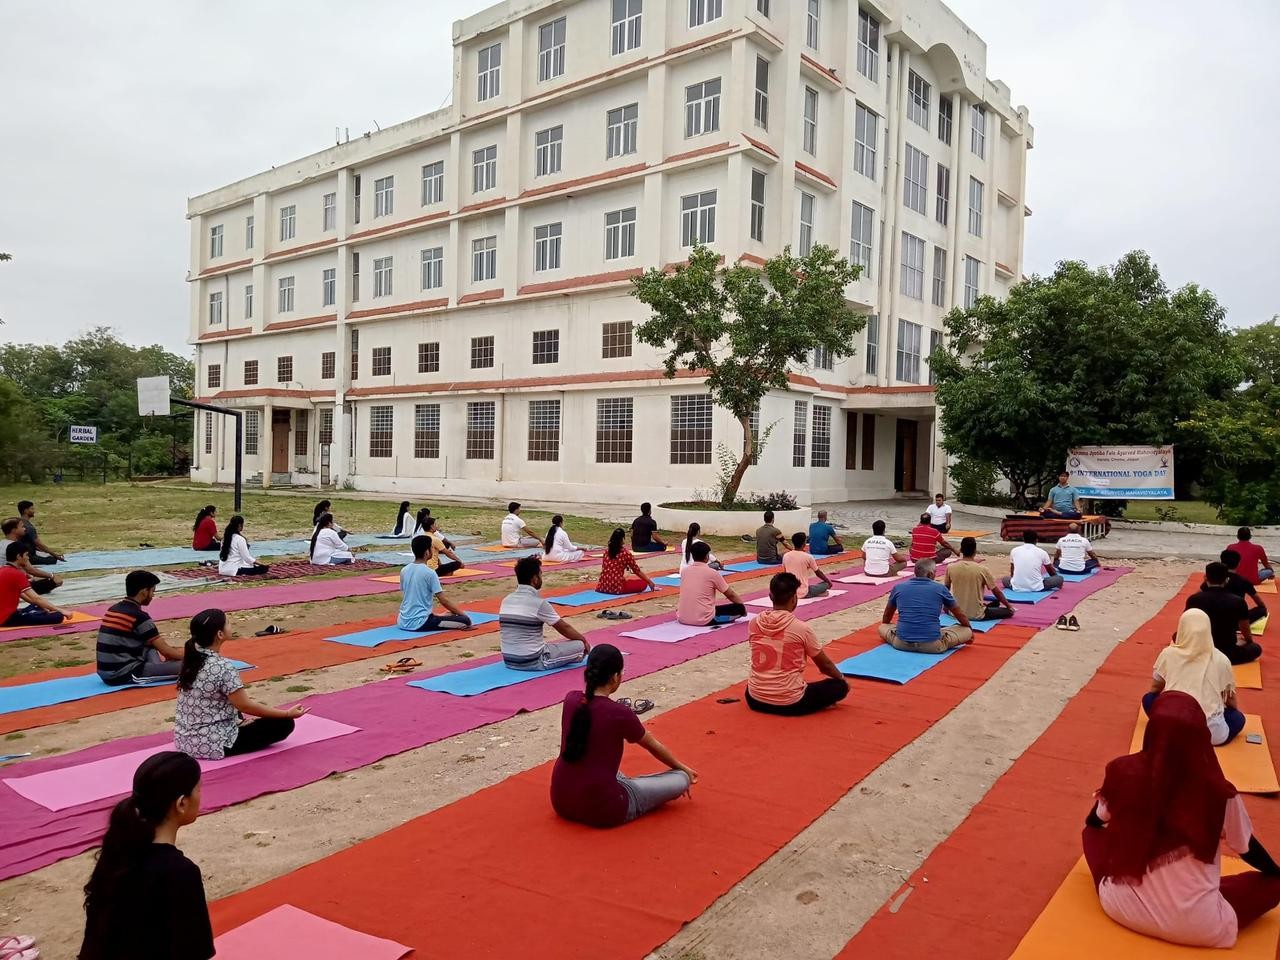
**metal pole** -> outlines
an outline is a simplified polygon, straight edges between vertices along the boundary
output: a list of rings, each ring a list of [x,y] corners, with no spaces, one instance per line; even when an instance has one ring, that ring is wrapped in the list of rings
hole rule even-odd
[[[242,466],[243,434],[243,415],[239,412],[232,412],[235,419],[235,428],[234,509],[239,514],[242,509]]]

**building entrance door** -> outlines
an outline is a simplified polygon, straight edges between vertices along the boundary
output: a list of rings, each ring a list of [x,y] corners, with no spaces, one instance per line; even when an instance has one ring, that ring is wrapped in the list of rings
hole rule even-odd
[[[916,490],[916,472],[918,429],[918,422],[910,419],[897,419],[895,451],[895,490],[899,492],[910,492]]]
[[[291,415],[288,410],[274,410],[272,418],[272,473],[284,473],[289,472],[289,446]]]

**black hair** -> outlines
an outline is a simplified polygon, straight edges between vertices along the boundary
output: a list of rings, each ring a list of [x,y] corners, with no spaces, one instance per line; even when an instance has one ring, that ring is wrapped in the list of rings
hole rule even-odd
[[[215,505],[206,505],[198,511],[192,528],[193,532],[197,530],[202,522],[205,518],[213,515],[216,511]]]
[[[697,537],[701,531],[700,524],[696,521],[690,523],[686,535],[685,542],[684,561],[689,562],[692,557],[692,547]]]
[[[184,646],[184,655],[177,685],[184,690],[190,690],[193,685],[219,632],[225,629],[227,624],[226,613],[219,609],[211,608],[200,612],[191,619],[189,626],[190,635]]]
[[[154,841],[156,829],[168,816],[175,802],[193,794],[201,779],[200,763],[184,752],[170,750],[148,756],[134,772],[131,794],[118,802],[112,810],[94,867],[84,890],[87,920],[85,942],[101,945],[120,942],[123,928],[137,923],[134,895],[137,888],[133,875],[143,855]]]
[[[1220,561],[1229,571],[1236,569],[1241,561],[1241,555],[1236,551],[1228,549],[1222,551],[1220,555]]]
[[[624,529],[620,527],[614,530],[609,539],[607,546],[607,553],[610,558],[617,558],[622,551],[626,533]]]
[[[699,541],[686,552],[691,552],[693,561],[705,563],[711,552],[710,546],[703,541]]]
[[[1215,585],[1222,585],[1227,581],[1229,572],[1227,567],[1223,563],[1214,561],[1208,564],[1205,569],[1205,576],[1208,583]]]
[[[1024,531],[1023,538],[1024,543],[1031,544],[1037,544],[1039,541],[1038,533],[1034,530],[1029,529]]]
[[[509,513],[516,513],[521,507],[521,503],[513,501],[508,503],[508,509]]]
[[[20,516],[28,509],[34,506],[33,502],[29,500],[22,500],[17,503],[17,510]]]
[[[644,502],[640,504],[640,508],[641,514],[647,516],[651,511],[651,502]]]
[[[416,560],[420,560],[430,556],[432,549],[432,537],[421,534],[412,538],[411,545],[411,549]]]
[[[1252,533],[1250,527],[1242,527],[1238,529],[1237,534],[1238,540],[1245,542],[1251,541]],[[21,503],[19,506],[19,511],[21,514]]]
[[[125,593],[126,597],[132,597],[146,589],[156,586],[160,582],[160,578],[149,571],[143,570],[130,571],[125,580]]]
[[[428,507],[423,507],[418,512],[416,516],[416,527],[426,530],[427,522],[431,517],[431,509]]]
[[[787,603],[797,593],[800,586],[800,580],[794,575],[787,572],[776,574],[771,578],[769,588],[771,601],[776,605]]]
[[[622,672],[624,663],[622,654],[615,645],[595,644],[588,655],[584,671],[585,701],[574,711],[565,739],[561,757],[566,763],[577,763],[585,754],[591,727],[590,703],[594,697],[596,689],[604,685],[614,676]]]
[[[237,514],[232,517],[226,526],[220,551],[220,559],[224,561],[228,559],[233,539],[236,534],[243,536],[244,519],[242,515]]]
[[[794,548],[798,549],[802,549],[807,542],[807,534],[803,532],[796,532],[792,537],[792,543]]]
[[[945,495],[940,492],[935,494],[935,499],[939,498],[943,498],[945,501]]]
[[[317,541],[320,532],[324,529],[332,526],[334,519],[331,513],[326,512],[318,518],[311,538],[308,559],[313,560]]]
[[[15,561],[20,556],[26,553],[28,548],[26,544],[20,541],[11,541],[6,547],[6,560],[11,563]]]
[[[437,523],[436,518],[428,514],[420,523],[421,528],[424,532],[429,534],[436,526]]]
[[[541,574],[542,559],[536,555],[527,555],[516,561],[514,569],[517,583],[521,585],[532,585],[533,579]]]
[[[12,517],[4,520],[0,526],[0,530],[6,537],[16,529],[19,524],[24,523],[21,517]]]
[[[563,523],[563,519],[562,515],[554,515],[549,529],[544,542],[544,553],[549,554],[553,547],[556,533]]]
[[[405,515],[411,513],[411,506],[410,501],[401,501],[393,530],[398,533],[400,531],[402,522]]]
[[[977,542],[975,537],[967,536],[961,540],[961,556],[968,558],[975,556],[977,549]]]
[[[325,499],[317,503],[313,510],[313,525],[318,521],[321,515],[331,510],[331,501]]]
[[[775,516],[773,510],[766,510],[763,515],[763,519],[765,523],[772,523]]]
[[[931,524],[932,520],[931,516],[927,512],[921,514],[919,519],[922,524]]]
[[[883,536],[886,528],[885,520],[877,520],[873,522],[872,529],[873,535],[879,536]]]

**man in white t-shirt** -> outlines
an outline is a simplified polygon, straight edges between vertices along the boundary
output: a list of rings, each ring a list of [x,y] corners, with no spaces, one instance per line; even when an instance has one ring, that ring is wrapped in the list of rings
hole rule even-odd
[[[1086,573],[1099,567],[1100,561],[1092,550],[1090,541],[1080,534],[1080,525],[1073,522],[1068,525],[1068,533],[1057,541],[1053,562],[1059,573],[1074,574]]]
[[[1002,579],[1002,583],[1006,589],[1023,592],[1039,592],[1056,589],[1063,586],[1064,580],[1055,570],[1049,556],[1038,544],[1038,534],[1032,530],[1026,530],[1023,537],[1024,543],[1013,549],[1010,554],[1011,575]]]
[[[861,548],[864,555],[864,564],[863,573],[868,576],[887,577],[895,576],[906,566],[907,558],[897,550],[896,544],[884,535],[886,526],[884,521],[878,520],[873,523],[873,536],[864,541]]]
[[[542,541],[525,524],[519,513],[522,506],[517,502],[510,502],[509,507],[509,515],[503,519],[501,526],[501,543],[502,547],[518,548],[542,546]]]
[[[941,493],[937,493],[933,503],[926,507],[926,511],[930,519],[930,524],[941,533],[950,532],[952,520],[952,507],[945,502],[945,496]]]

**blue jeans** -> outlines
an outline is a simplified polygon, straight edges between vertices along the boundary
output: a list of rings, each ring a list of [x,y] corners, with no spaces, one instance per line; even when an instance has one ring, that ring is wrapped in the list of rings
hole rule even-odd
[[[626,822],[630,822],[650,812],[660,806],[679,797],[690,789],[691,781],[687,774],[678,770],[669,770],[664,772],[638,777],[627,777],[619,773],[616,777],[628,796],[628,807]]]
[[[819,556],[834,555],[843,552],[843,547],[834,543],[821,545],[810,543],[810,554]]]

